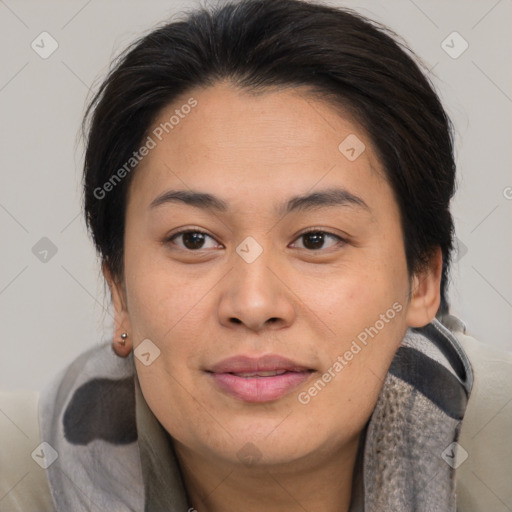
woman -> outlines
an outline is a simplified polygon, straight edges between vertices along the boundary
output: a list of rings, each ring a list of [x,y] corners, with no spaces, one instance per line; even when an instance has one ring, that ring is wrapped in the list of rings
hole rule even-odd
[[[84,353],[45,389],[39,401],[40,446],[31,457],[45,470],[23,499],[47,510],[246,511],[420,511],[481,510],[489,504],[471,491],[475,477],[486,483],[485,464],[499,456],[474,438],[476,419],[486,405],[497,410],[504,398],[491,393],[498,384],[505,391],[512,360],[509,354],[495,353],[462,333],[461,323],[450,315],[446,294],[453,241],[453,222],[449,207],[455,182],[451,124],[433,88],[407,50],[385,29],[349,10],[290,0],[250,0],[196,12],[152,31],[125,51],[89,106],[84,174],[85,215],[116,310],[113,343]],[[501,410],[497,423],[503,433],[508,419]],[[488,375],[485,365],[496,359],[503,361]]]

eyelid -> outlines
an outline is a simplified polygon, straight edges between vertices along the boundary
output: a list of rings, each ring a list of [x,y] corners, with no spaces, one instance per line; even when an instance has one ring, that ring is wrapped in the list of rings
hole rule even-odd
[[[323,227],[319,226],[312,226],[314,227],[307,228],[303,231],[299,232],[295,237],[295,239],[306,234],[319,232],[332,236],[336,237],[343,240],[348,241],[348,235],[343,235],[337,234],[333,232],[328,228]]]
[[[215,237],[210,234],[202,229],[201,228],[192,226],[185,228],[166,236],[163,242],[166,243],[170,242],[174,244],[173,239],[177,237],[191,232],[194,233],[200,233],[209,237],[221,246],[222,244],[215,239]],[[185,248],[180,247],[178,248],[190,252],[198,252],[203,249],[192,250]]]
[[[339,243],[341,242],[343,246],[350,240],[347,236],[343,236],[332,232],[326,228],[318,227],[310,227],[303,231],[302,231],[295,236],[293,243],[298,239],[303,236],[312,233],[321,233],[328,236],[333,237],[338,239]],[[309,250],[305,249],[309,252],[314,253],[319,253],[328,249]]]

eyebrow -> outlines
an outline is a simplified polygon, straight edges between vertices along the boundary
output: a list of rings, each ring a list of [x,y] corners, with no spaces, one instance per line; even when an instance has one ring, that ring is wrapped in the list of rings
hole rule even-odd
[[[371,209],[363,199],[342,188],[330,188],[316,192],[292,197],[276,207],[276,215],[284,215],[294,211],[306,211],[320,208],[338,206],[349,206],[356,207],[371,213]],[[154,198],[148,209],[154,209],[161,205],[171,203],[182,203],[205,210],[214,210],[220,212],[227,212],[229,209],[229,204],[223,200],[211,194],[190,190],[170,190]]]

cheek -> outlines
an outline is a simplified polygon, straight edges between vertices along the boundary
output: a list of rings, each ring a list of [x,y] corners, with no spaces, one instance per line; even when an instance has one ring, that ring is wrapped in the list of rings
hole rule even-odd
[[[325,366],[324,373],[330,371],[328,391],[322,392],[323,398],[317,401],[317,407],[335,407],[336,401],[344,400],[347,411],[338,413],[342,415],[349,410],[359,415],[358,408],[362,403],[370,405],[377,396],[394,354],[406,332],[407,270],[405,264],[398,258],[385,261],[376,259],[372,262],[366,261],[345,270],[340,278],[326,281],[321,293],[309,297],[310,303],[317,306],[312,308],[328,327],[328,342],[323,345]],[[371,409],[360,411],[363,416]],[[305,295],[308,288],[304,288]]]
[[[166,339],[185,324],[196,319],[197,312],[195,308],[204,294],[205,280],[186,278],[177,268],[171,268],[170,262],[164,258],[155,258],[150,255],[138,254],[132,258],[131,265],[127,257],[127,265],[126,278],[129,301],[128,306],[133,329],[139,336],[153,338],[164,343]]]
[[[405,301],[407,294],[407,276],[406,267],[397,262],[365,258],[358,261],[353,261],[338,272],[319,281],[309,281],[294,290],[301,299],[303,303],[320,316],[327,326],[331,328],[331,333],[334,337],[342,335],[342,338],[356,335],[358,331],[372,324],[397,301],[405,308]]]
[[[346,291],[339,293],[332,305],[338,311],[333,319],[331,314],[329,327],[337,334],[331,336],[332,343],[324,343],[325,352],[320,348],[325,363],[319,378],[303,390],[299,398],[305,413],[304,417],[306,422],[311,418],[322,418],[324,434],[334,445],[351,435],[355,435],[363,426],[370,416],[385,379],[391,361],[406,331],[405,312],[404,305],[386,288],[369,287],[365,290],[347,286]]]

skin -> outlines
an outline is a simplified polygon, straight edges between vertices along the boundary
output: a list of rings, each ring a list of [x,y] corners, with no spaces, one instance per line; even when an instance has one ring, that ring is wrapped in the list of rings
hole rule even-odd
[[[122,280],[115,280],[104,265],[115,308],[116,338],[128,331],[131,343],[116,349],[122,357],[148,337],[162,352],[149,367],[135,359],[140,386],[150,408],[172,437],[192,506],[201,511],[260,510],[348,511],[352,479],[359,434],[371,415],[392,358],[408,327],[421,327],[433,319],[440,303],[441,251],[437,250],[429,268],[413,276],[408,275],[398,206],[367,134],[352,120],[303,88],[274,89],[255,95],[224,82],[208,88],[194,89],[161,111],[153,126],[165,121],[192,96],[199,104],[144,158],[134,176],[128,195],[124,249],[125,272]],[[247,403],[218,390],[204,369],[229,356],[242,354],[256,356],[274,352],[315,370],[309,381],[282,398],[264,404]],[[358,334],[374,324],[397,301],[403,308],[308,404],[299,403],[297,394],[309,388],[349,347]],[[344,204],[278,215],[274,210],[284,199],[334,186],[342,187],[364,200],[371,210]],[[150,209],[150,202],[169,189],[194,190],[214,194],[230,204],[227,212],[210,211],[176,202]],[[355,161],[349,161],[337,148],[349,134],[355,134],[367,147]],[[264,250],[254,262],[248,264],[235,250],[247,236],[253,237]],[[207,233],[202,249],[189,249],[183,236],[165,241],[182,229],[198,229]],[[311,240],[299,235],[312,228],[346,238],[346,244],[328,235],[319,249],[311,250]],[[240,460],[239,451],[249,442],[256,446],[256,462],[249,467]]]

